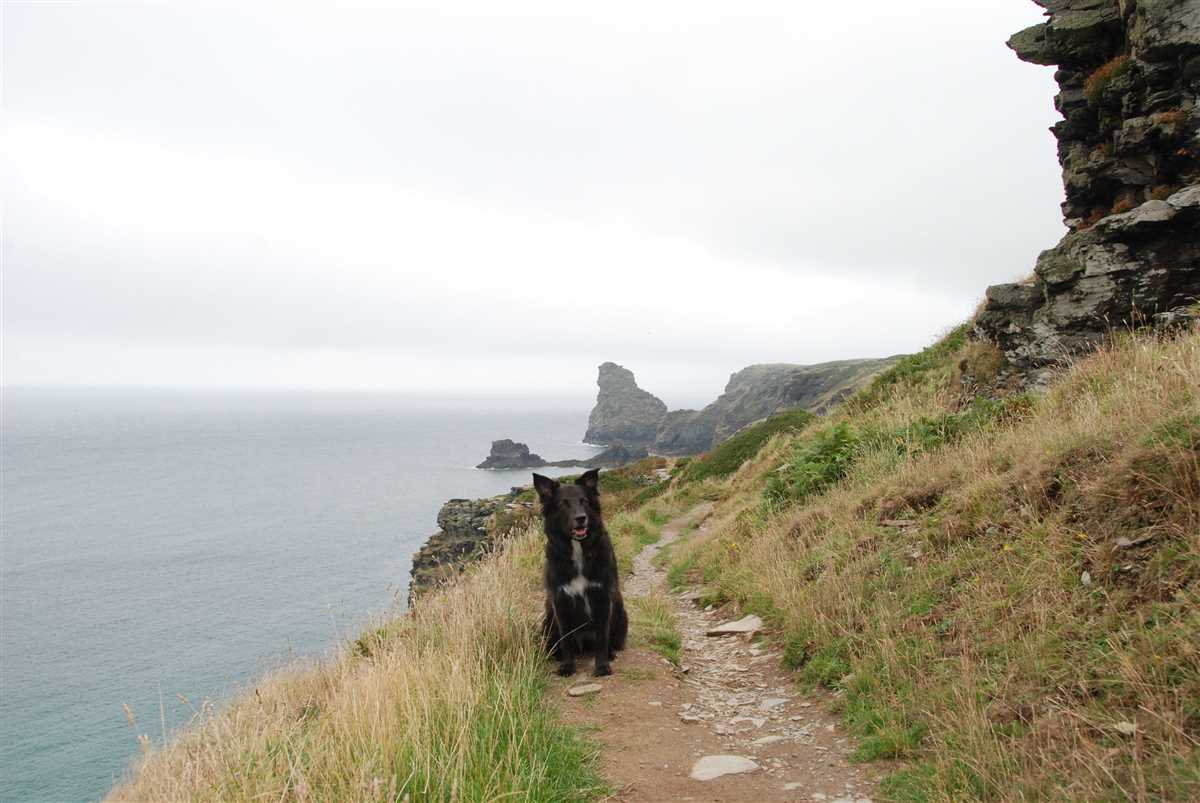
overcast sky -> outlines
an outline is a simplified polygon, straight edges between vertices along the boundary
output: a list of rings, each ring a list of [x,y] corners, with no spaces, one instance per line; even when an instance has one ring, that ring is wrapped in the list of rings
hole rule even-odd
[[[122,385],[594,392],[596,364],[615,359],[666,400],[713,397],[734,370],[755,362],[811,362],[913,351],[970,314],[987,285],[1023,276],[1061,233],[1051,70],[1022,64],[1003,45],[1009,34],[1039,20],[1039,8],[1022,0],[860,0],[856,3],[440,2],[347,10],[338,5],[17,3],[3,2],[3,380],[6,385]]]

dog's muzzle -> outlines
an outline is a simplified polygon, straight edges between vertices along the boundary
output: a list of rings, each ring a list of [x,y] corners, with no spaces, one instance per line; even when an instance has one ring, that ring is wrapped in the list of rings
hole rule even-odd
[[[587,526],[583,527],[579,527],[571,529],[571,537],[575,540],[579,541],[584,540],[588,534]]]

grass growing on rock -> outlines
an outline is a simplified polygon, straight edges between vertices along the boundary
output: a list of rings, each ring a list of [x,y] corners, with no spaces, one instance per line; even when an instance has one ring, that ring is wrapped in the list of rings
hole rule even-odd
[[[857,759],[899,761],[884,787],[890,799],[920,801],[1039,799],[1100,800],[1200,800],[1200,331],[1174,338],[1128,337],[1076,365],[1044,396],[964,401],[959,376],[968,344],[964,326],[925,352],[902,361],[827,421],[775,441],[730,478],[706,529],[673,546],[671,584],[704,583],[716,595],[763,614],[785,647],[785,660],[803,683],[836,689],[844,720],[858,739]],[[763,493],[773,483],[783,486],[783,504],[763,505]]]
[[[1089,104],[1094,107],[1099,105],[1103,99],[1103,93],[1114,80],[1129,72],[1134,64],[1128,55],[1122,54],[1105,63],[1092,72],[1085,81],[1083,89],[1085,97]]]

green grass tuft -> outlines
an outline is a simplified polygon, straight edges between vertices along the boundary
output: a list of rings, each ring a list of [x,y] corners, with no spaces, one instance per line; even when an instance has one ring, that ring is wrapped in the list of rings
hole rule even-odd
[[[814,420],[814,415],[797,407],[777,414],[750,426],[721,443],[708,453],[691,459],[679,475],[680,482],[687,483],[699,482],[709,478],[726,477],[733,473],[747,461],[754,457],[772,436],[782,432],[797,432],[802,430]]]
[[[673,664],[679,665],[682,653],[682,640],[674,610],[670,602],[662,594],[655,594],[650,596],[629,598],[627,602],[630,618],[632,638],[635,644],[648,646]]]

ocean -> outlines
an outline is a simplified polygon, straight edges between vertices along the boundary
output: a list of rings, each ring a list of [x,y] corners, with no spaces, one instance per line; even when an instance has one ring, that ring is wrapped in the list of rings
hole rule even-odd
[[[446,498],[492,496],[529,481],[529,472],[478,472],[493,439],[510,436],[548,459],[588,456],[598,450],[581,444],[592,399],[445,398],[363,393],[145,391],[4,389],[0,444],[0,801],[83,801],[102,797],[138,753],[137,734],[148,734],[155,744],[189,721],[192,711],[179,700],[223,702],[253,678],[293,658],[324,654],[362,627],[370,616],[404,604],[411,555],[436,528],[435,515]],[[136,730],[127,720],[123,706],[134,712]]]

